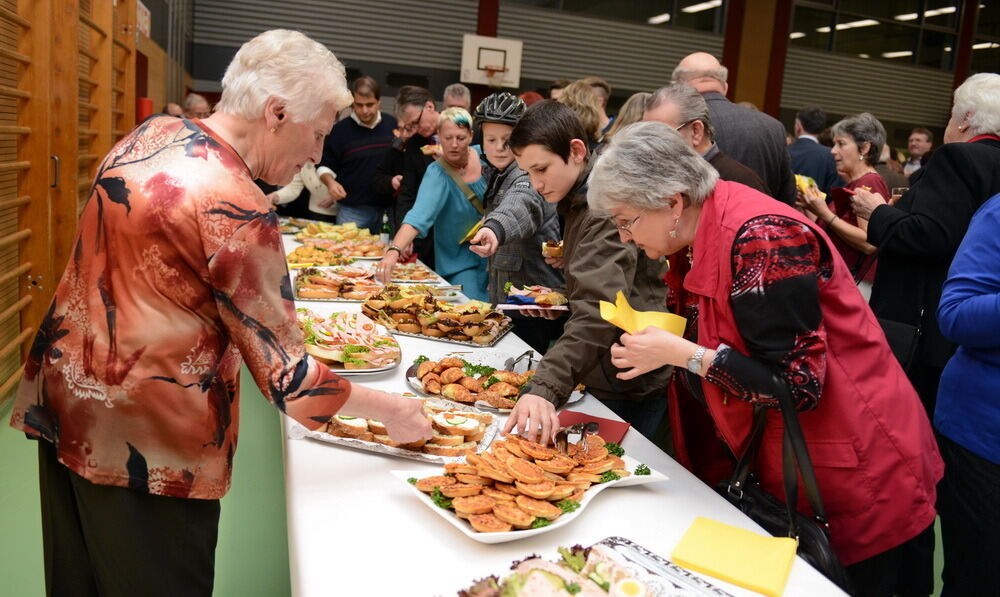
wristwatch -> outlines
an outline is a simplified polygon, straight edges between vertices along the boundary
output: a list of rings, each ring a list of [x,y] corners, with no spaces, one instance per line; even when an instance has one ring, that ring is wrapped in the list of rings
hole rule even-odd
[[[692,356],[688,359],[686,367],[691,372],[697,374],[701,371],[703,365],[702,360],[707,350],[705,347],[699,346]]]

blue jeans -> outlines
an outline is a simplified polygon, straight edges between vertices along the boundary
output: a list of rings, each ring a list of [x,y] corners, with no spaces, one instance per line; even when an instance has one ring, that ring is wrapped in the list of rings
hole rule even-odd
[[[336,216],[336,224],[342,224],[353,222],[360,228],[367,228],[372,234],[376,235],[380,234],[382,226],[382,218],[385,208],[366,205],[349,205],[339,204]]]
[[[662,397],[640,401],[627,399],[615,400],[600,399],[601,402],[648,439],[653,442],[657,430],[667,410],[667,399],[666,390],[664,390]]]

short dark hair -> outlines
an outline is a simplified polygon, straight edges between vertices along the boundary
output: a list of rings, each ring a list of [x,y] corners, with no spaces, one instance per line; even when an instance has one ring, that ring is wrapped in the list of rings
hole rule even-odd
[[[796,114],[796,118],[800,123],[805,132],[816,136],[826,128],[827,116],[823,110],[817,107],[804,107]]]
[[[380,87],[376,81],[372,77],[366,76],[362,76],[357,78],[351,83],[350,90],[353,95],[370,96],[374,97],[377,100],[381,98]]]
[[[569,85],[570,81],[566,79],[556,79],[549,85],[548,90],[550,92],[555,89],[562,89]]]
[[[565,163],[569,161],[572,139],[578,139],[585,143],[589,140],[585,129],[575,111],[564,104],[554,100],[544,100],[534,104],[527,109],[512,131],[508,144],[512,151],[516,154],[529,145],[539,145],[562,158]]]
[[[916,127],[911,131],[911,135],[915,133],[922,134],[926,137],[928,142],[933,143],[934,141],[934,134],[928,129],[924,127]]]
[[[423,106],[429,101],[434,102],[433,97],[428,89],[417,86],[407,85],[400,88],[396,97],[397,110],[402,110],[406,105]]]

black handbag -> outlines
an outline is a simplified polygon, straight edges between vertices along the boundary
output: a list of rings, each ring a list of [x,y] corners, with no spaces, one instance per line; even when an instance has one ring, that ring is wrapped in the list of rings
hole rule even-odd
[[[876,317],[886,337],[890,349],[906,373],[908,373],[916,353],[922,332],[922,328],[925,311],[921,306],[919,314],[917,325],[900,322],[880,317]],[[896,230],[895,225],[887,234],[885,239],[877,249],[854,274],[854,278],[856,285],[860,282],[875,263],[883,248]],[[918,289],[918,295],[923,301],[923,283]]]
[[[797,540],[797,554],[843,590],[851,594],[851,586],[845,570],[832,550],[829,540],[829,527],[815,475],[793,401],[784,381],[775,378],[775,396],[779,401],[785,425],[782,454],[785,497],[784,503],[766,492],[750,469],[762,440],[768,408],[760,405],[755,406],[751,436],[732,476],[718,485],[716,491],[772,535],[792,537]],[[799,473],[802,478],[807,499],[815,515],[810,517],[796,511]]]

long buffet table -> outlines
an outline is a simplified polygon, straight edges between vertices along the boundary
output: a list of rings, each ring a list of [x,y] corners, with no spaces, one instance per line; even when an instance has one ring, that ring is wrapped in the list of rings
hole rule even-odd
[[[440,474],[441,466],[336,446],[309,439],[290,439],[293,422],[283,417],[288,539],[292,592],[296,597],[341,595],[406,596],[454,595],[479,578],[493,574],[504,576],[512,562],[533,553],[554,560],[558,546],[590,545],[610,536],[623,536],[667,558],[695,517],[703,516],[759,532],[764,531],[635,430],[629,430],[622,443],[626,453],[669,477],[667,482],[605,490],[570,525],[526,539],[500,544],[482,544],[464,536],[420,502],[390,471],[397,469],[425,470],[424,475]],[[404,365],[380,374],[351,376],[351,381],[387,391],[408,392],[404,374],[407,364],[422,353],[433,359],[458,350],[473,353],[479,349],[443,342],[399,336]],[[820,596],[845,594],[805,562],[796,558],[784,595]],[[299,305],[320,313],[360,311],[360,303],[303,302]],[[568,408],[606,418],[619,418],[591,395]],[[513,334],[508,334],[493,349],[517,356],[530,348]],[[710,578],[712,582],[736,596],[756,594]],[[299,244],[286,235],[285,246],[288,252]]]

